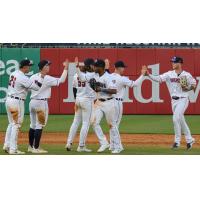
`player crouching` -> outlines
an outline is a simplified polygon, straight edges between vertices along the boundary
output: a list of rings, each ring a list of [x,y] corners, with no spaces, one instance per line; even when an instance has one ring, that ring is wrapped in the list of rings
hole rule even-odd
[[[41,90],[37,91],[31,90],[31,100],[29,105],[30,115],[31,125],[30,123],[29,138],[29,143],[28,152],[39,154],[37,153],[48,153],[47,151],[40,148],[40,142],[42,134],[43,127],[46,125],[48,117],[48,100],[51,96],[51,87],[55,86],[59,86],[60,84],[65,82],[67,76],[67,72],[69,63],[67,59],[66,60],[63,64],[64,68],[63,72],[60,78],[56,78],[48,75],[49,73],[51,62],[47,60],[42,60],[38,65],[39,69],[39,73],[33,75],[30,79],[35,82],[36,81],[42,84]]]

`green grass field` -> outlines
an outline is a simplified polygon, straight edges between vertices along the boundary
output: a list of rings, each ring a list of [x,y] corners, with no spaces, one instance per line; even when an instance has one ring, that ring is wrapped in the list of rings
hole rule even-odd
[[[125,150],[119,154],[122,155],[200,155],[200,148],[195,147],[189,151],[186,151],[184,146],[177,150],[173,150],[169,148],[171,147],[149,146],[140,147],[142,146],[127,145],[129,146],[125,146]],[[89,153],[79,153],[76,151],[77,145],[74,145],[74,147],[72,151],[68,152],[65,150],[64,145],[49,145],[45,144],[41,146],[45,149],[48,150],[48,154],[42,154],[45,155],[111,155],[110,151],[108,150],[102,153],[97,153],[98,145],[88,145],[89,148],[93,150],[93,152]],[[20,148],[19,149],[26,152],[27,150],[27,145],[19,145]],[[1,150],[0,150],[0,155],[8,155]],[[27,155],[32,155],[34,154],[28,153],[24,154]],[[0,147],[2,150],[2,146],[4,145],[0,145]]]
[[[145,134],[143,133],[162,134],[172,134],[173,132],[172,116],[170,115],[124,115],[120,126],[120,132],[123,133],[140,133]],[[68,132],[74,116],[72,115],[50,115],[49,118],[48,123],[44,130],[44,131],[49,133],[56,132]],[[196,134],[200,134],[200,115],[187,115],[186,118],[187,122],[191,129],[192,133]],[[1,115],[0,118],[0,132],[5,132],[7,125],[7,116],[5,115]],[[29,121],[29,115],[26,115],[24,121],[22,128],[22,132],[26,132],[29,128],[30,119]],[[104,131],[108,131],[108,127],[104,119],[101,124]],[[92,131],[91,129],[90,132]]]
[[[172,117],[171,115],[127,115],[123,117],[120,129],[120,133],[136,134],[134,133],[149,134],[173,134],[173,130]],[[125,155],[200,155],[200,148],[196,143],[192,150],[188,151],[185,150],[185,146],[181,146],[181,148],[175,151],[170,149],[170,146],[157,146],[153,145],[143,146],[134,145],[128,144],[130,145],[125,145],[125,150],[120,154]],[[50,115],[47,126],[45,127],[44,131],[49,133],[62,132],[68,132],[71,124],[73,120],[73,115]],[[72,152],[67,152],[62,144],[53,144],[49,145],[45,143],[42,147],[48,150],[50,155],[88,155],[87,153],[76,153],[77,144],[75,144]],[[190,127],[193,134],[200,134],[200,115],[187,115],[186,119]],[[5,132],[7,125],[7,119],[6,115],[0,115],[0,132]],[[28,114],[25,118],[24,123],[22,129],[23,132],[27,132],[29,128],[29,118]],[[90,144],[87,146],[93,150],[89,155],[96,155],[96,150],[98,149],[98,145]],[[104,119],[101,124],[105,133],[108,131],[108,127]],[[28,146],[24,144],[19,146],[21,150],[26,151]],[[110,155],[111,152],[107,151],[102,154],[97,154],[100,155]],[[0,150],[1,156],[6,154]],[[2,143],[0,147],[2,150]],[[92,132],[92,130],[89,131]]]

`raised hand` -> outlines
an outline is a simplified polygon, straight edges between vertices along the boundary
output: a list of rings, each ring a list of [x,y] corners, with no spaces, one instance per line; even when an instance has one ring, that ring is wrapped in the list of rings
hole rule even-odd
[[[76,67],[79,67],[79,61],[78,56],[77,58],[76,56],[74,61],[76,65]]]
[[[69,64],[69,59],[68,61],[67,57],[63,63],[64,69],[67,70],[68,70]]]
[[[141,74],[145,76],[149,75],[149,73],[148,69],[146,65],[143,65],[141,70]]]
[[[105,60],[105,69],[109,69],[110,67],[110,63],[109,59],[105,59],[104,62]]]

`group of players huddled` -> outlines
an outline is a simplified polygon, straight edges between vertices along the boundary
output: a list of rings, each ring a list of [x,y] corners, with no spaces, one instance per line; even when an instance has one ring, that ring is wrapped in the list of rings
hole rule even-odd
[[[73,142],[79,127],[81,125],[79,144],[77,150],[79,152],[91,152],[92,150],[87,148],[86,144],[88,132],[91,125],[96,135],[100,145],[97,152],[103,152],[108,149],[114,154],[118,154],[124,149],[121,141],[119,128],[123,112],[123,99],[125,94],[126,88],[136,87],[142,83],[144,75],[155,81],[162,82],[168,82],[169,86],[169,91],[172,99],[173,117],[175,135],[175,139],[172,148],[178,148],[180,144],[182,130],[185,134],[187,145],[187,149],[191,149],[195,140],[192,137],[189,128],[186,123],[184,117],[184,113],[189,103],[188,96],[188,92],[195,89],[196,85],[195,79],[187,72],[182,70],[183,59],[179,57],[173,57],[171,60],[173,70],[158,76],[151,75],[146,66],[142,66],[141,73],[138,79],[134,81],[123,75],[126,67],[127,67],[123,61],[117,61],[114,65],[114,72],[111,73],[109,60],[86,58],[83,63],[79,62],[78,57],[76,57],[74,62],[76,66],[76,73],[73,80],[73,89],[75,101],[75,113],[73,122],[70,129],[65,148],[70,152],[73,148]],[[5,142],[3,148],[4,151],[10,154],[24,154],[25,152],[19,151],[17,145],[17,141],[19,130],[22,124],[24,116],[24,104],[28,91],[31,91],[31,99],[29,104],[30,118],[30,124],[28,152],[39,154],[48,152],[40,147],[40,141],[42,134],[43,127],[47,124],[48,114],[48,100],[51,96],[51,87],[58,86],[66,80],[69,63],[67,58],[63,63],[64,69],[60,78],[56,78],[49,75],[51,62],[47,60],[42,60],[38,65],[40,71],[29,78],[26,75],[33,64],[30,59],[25,59],[20,62],[19,70],[17,70],[10,75],[7,97],[5,102],[9,122],[5,138]],[[103,132],[100,123],[104,115],[109,127],[109,140]]]

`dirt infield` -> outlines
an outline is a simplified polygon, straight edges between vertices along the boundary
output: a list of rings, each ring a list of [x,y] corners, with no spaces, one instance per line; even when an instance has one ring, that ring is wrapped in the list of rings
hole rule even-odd
[[[121,134],[121,136],[123,144],[131,145],[142,145],[140,146],[149,145],[159,145],[164,146],[169,145],[173,142],[174,136],[175,135],[157,134]],[[44,133],[42,137],[42,143],[45,144],[65,144],[67,136],[66,133]],[[20,133],[19,136],[19,144],[27,144],[28,142],[28,134]],[[98,142],[97,138],[95,134],[89,134],[87,139],[87,143],[92,144],[97,144]],[[193,135],[196,140],[196,144],[200,144],[200,135]],[[4,134],[0,132],[0,143],[2,144],[4,140]],[[78,133],[75,139],[75,143],[78,143],[79,138],[79,134]]]

